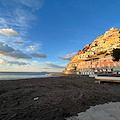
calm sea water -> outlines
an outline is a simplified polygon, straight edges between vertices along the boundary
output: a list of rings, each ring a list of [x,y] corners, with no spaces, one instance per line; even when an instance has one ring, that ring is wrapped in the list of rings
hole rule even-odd
[[[49,73],[47,72],[0,72],[0,80],[16,80],[20,79],[33,78],[38,78],[49,77],[51,76],[48,76],[44,75]]]

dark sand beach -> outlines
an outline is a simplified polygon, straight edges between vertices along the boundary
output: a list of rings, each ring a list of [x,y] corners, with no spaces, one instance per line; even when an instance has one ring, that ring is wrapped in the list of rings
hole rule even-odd
[[[120,83],[110,83],[94,84],[95,80],[94,78],[90,78],[86,76],[62,76],[60,77],[41,78],[29,79],[21,80],[17,80],[11,81],[13,80],[5,81],[0,81],[0,120],[64,120],[64,118],[75,115],[80,112],[84,111],[90,107],[90,106],[94,106],[99,104],[103,104],[112,101],[120,101]]]

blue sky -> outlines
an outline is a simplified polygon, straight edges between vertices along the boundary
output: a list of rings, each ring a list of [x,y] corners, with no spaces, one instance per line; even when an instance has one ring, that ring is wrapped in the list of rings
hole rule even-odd
[[[67,64],[68,64],[70,59],[81,49],[83,49],[85,45],[90,43],[94,41],[98,36],[102,35],[106,31],[113,27],[120,29],[120,13],[119,15],[120,7],[120,1],[118,0],[76,0],[0,0],[0,71],[12,71],[39,72],[43,71],[58,72],[62,72]]]

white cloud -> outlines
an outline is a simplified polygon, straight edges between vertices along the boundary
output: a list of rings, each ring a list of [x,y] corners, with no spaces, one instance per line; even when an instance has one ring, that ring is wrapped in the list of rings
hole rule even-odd
[[[28,63],[20,61],[12,61],[4,60],[0,59],[0,64],[3,65],[18,65],[19,66],[23,65],[27,65]]]
[[[37,53],[33,53],[29,54],[33,57],[40,58],[46,58],[48,56],[42,53],[36,52]]]
[[[19,50],[15,50],[12,52],[4,54],[9,57],[11,57],[17,59],[32,59],[32,57],[26,54]]]
[[[3,64],[4,62],[4,60],[0,59],[0,64]]]
[[[22,65],[26,65],[28,64],[24,62],[14,61],[7,61],[5,62],[11,65],[13,65],[13,64],[21,66]]]
[[[13,29],[19,30],[19,34],[22,35],[19,37],[26,36],[27,32],[28,34],[28,29],[32,28],[32,25],[36,24],[34,23],[36,22],[32,22],[37,19],[35,15],[29,10],[24,8],[23,5],[20,4],[18,0],[16,2],[16,0],[12,2],[12,4],[9,3],[11,2],[3,1],[3,2],[6,7],[0,8],[0,29],[12,28]],[[8,33],[6,34],[5,32],[4,35],[11,36],[11,34],[14,36],[14,34],[11,33],[10,34]],[[18,32],[17,34],[15,34],[15,36],[18,36]],[[12,31],[7,31],[10,32],[14,32]],[[11,8],[13,9],[8,9]]]
[[[27,10],[25,9],[20,8],[16,8],[14,12],[14,18],[12,22],[15,26],[20,27],[20,28],[26,30],[24,29],[28,30],[26,29],[31,28],[32,24],[33,24],[32,21],[37,19],[36,18],[34,15],[35,14],[33,14]]]
[[[27,53],[29,51],[36,51],[41,49],[42,45],[41,43],[33,43],[33,44],[29,46],[28,45],[26,49]]]
[[[25,52],[30,52],[26,51],[26,47],[31,46],[34,46],[29,49],[35,49],[37,50],[41,48],[41,44],[33,42],[33,40],[31,41],[30,40],[28,36],[27,36],[32,27],[37,23],[33,21],[37,20],[37,16],[33,13],[35,13],[34,11],[39,9],[41,8],[43,4],[42,0],[11,0],[11,2],[9,2],[6,0],[2,0],[1,5],[4,4],[0,9],[0,29],[4,29],[3,28],[6,30],[9,28],[12,28],[6,33],[5,33],[6,31],[2,31],[0,37],[0,57],[8,59],[6,61],[4,60],[4,64],[12,65],[16,65],[17,66],[6,67],[10,70],[14,70],[17,71],[21,70],[22,71],[39,71],[41,70],[42,62],[39,66],[37,62],[35,65],[31,66],[31,64],[32,60],[31,60],[30,64],[26,63],[28,62],[27,59],[33,59],[31,58],[33,57],[44,58],[48,57],[45,54],[37,52],[37,53],[26,54]],[[20,67],[20,65],[25,65],[24,67]],[[15,34],[13,34],[17,31],[19,32]],[[0,67],[0,70],[2,70],[2,67]],[[31,68],[32,69],[28,69],[27,67]],[[0,60],[0,62],[3,62],[3,61]],[[17,59],[15,61],[13,59]],[[23,59],[20,61],[18,60]],[[15,29],[16,31],[14,31]],[[10,61],[12,60],[14,61]],[[30,44],[31,42],[31,45]],[[44,66],[43,67],[44,69]]]
[[[56,69],[62,68],[66,68],[63,66],[58,65],[51,63],[46,63],[47,66],[53,68],[58,68]]]
[[[32,22],[38,18],[34,15],[33,9],[36,10],[40,9],[42,7],[44,0],[11,0],[11,2],[9,2],[6,0],[1,0],[1,4],[4,6],[0,8],[0,29],[5,28],[15,28],[17,31],[19,28],[19,34],[21,35],[25,33],[25,34],[27,33],[29,28],[31,28],[32,25],[36,23],[34,22]],[[31,7],[30,8],[28,11],[27,7]]]
[[[17,45],[22,45],[23,43],[24,42],[19,42],[15,41],[14,43],[19,44]]]
[[[0,56],[2,57],[6,56],[4,57],[11,57],[15,59],[31,59],[32,57],[31,56],[26,54],[19,50],[16,50],[4,43],[0,42]]]
[[[15,50],[13,48],[4,43],[0,42],[0,51],[1,55],[3,53],[13,52]]]
[[[61,56],[60,58],[64,60],[70,60],[78,53],[71,53],[73,54],[68,54],[65,56]]]
[[[3,42],[12,46],[13,48],[18,49],[22,51],[25,51],[27,52],[30,51],[30,47],[28,51],[26,51],[26,49],[26,47],[31,46],[30,43],[31,41],[33,47],[34,45],[35,47],[31,49],[36,49],[36,50],[41,48],[41,44],[37,43],[33,43],[33,39],[32,42],[28,36],[29,31],[36,23],[37,22],[33,22],[37,19],[37,16],[34,14],[33,9],[36,10],[39,8],[37,7],[38,5],[41,9],[42,1],[43,0],[11,0],[11,2],[9,2],[6,0],[2,0],[1,3],[1,5],[3,5],[0,9],[0,34],[3,34],[1,35],[0,36],[0,42]],[[26,7],[30,7],[29,9]],[[7,29],[10,28],[12,29]],[[14,35],[14,39],[13,37]],[[24,46],[23,44],[24,42]],[[17,31],[19,32],[16,32]],[[14,44],[15,43],[17,44]],[[28,44],[30,45],[27,45]]]
[[[15,31],[12,29],[0,29],[0,34],[7,36],[9,36],[16,37],[20,35]]]
[[[40,9],[42,7],[43,3],[44,0],[17,0],[17,1],[26,6],[32,8],[36,10]]]
[[[0,17],[0,29],[3,28],[7,28],[8,27],[7,22],[4,18]]]
[[[34,49],[35,46],[29,46],[30,49],[34,51],[35,51],[35,47]]]

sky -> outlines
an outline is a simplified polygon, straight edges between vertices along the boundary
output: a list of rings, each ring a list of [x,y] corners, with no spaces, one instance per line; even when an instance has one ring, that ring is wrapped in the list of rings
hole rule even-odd
[[[99,36],[103,34],[107,31],[112,27],[120,29],[120,13],[119,15],[120,7],[120,0],[0,0],[0,71],[19,72],[41,72],[45,71],[50,72],[62,72],[70,61],[72,57],[74,57],[79,50],[83,49],[85,45],[91,43]]]

